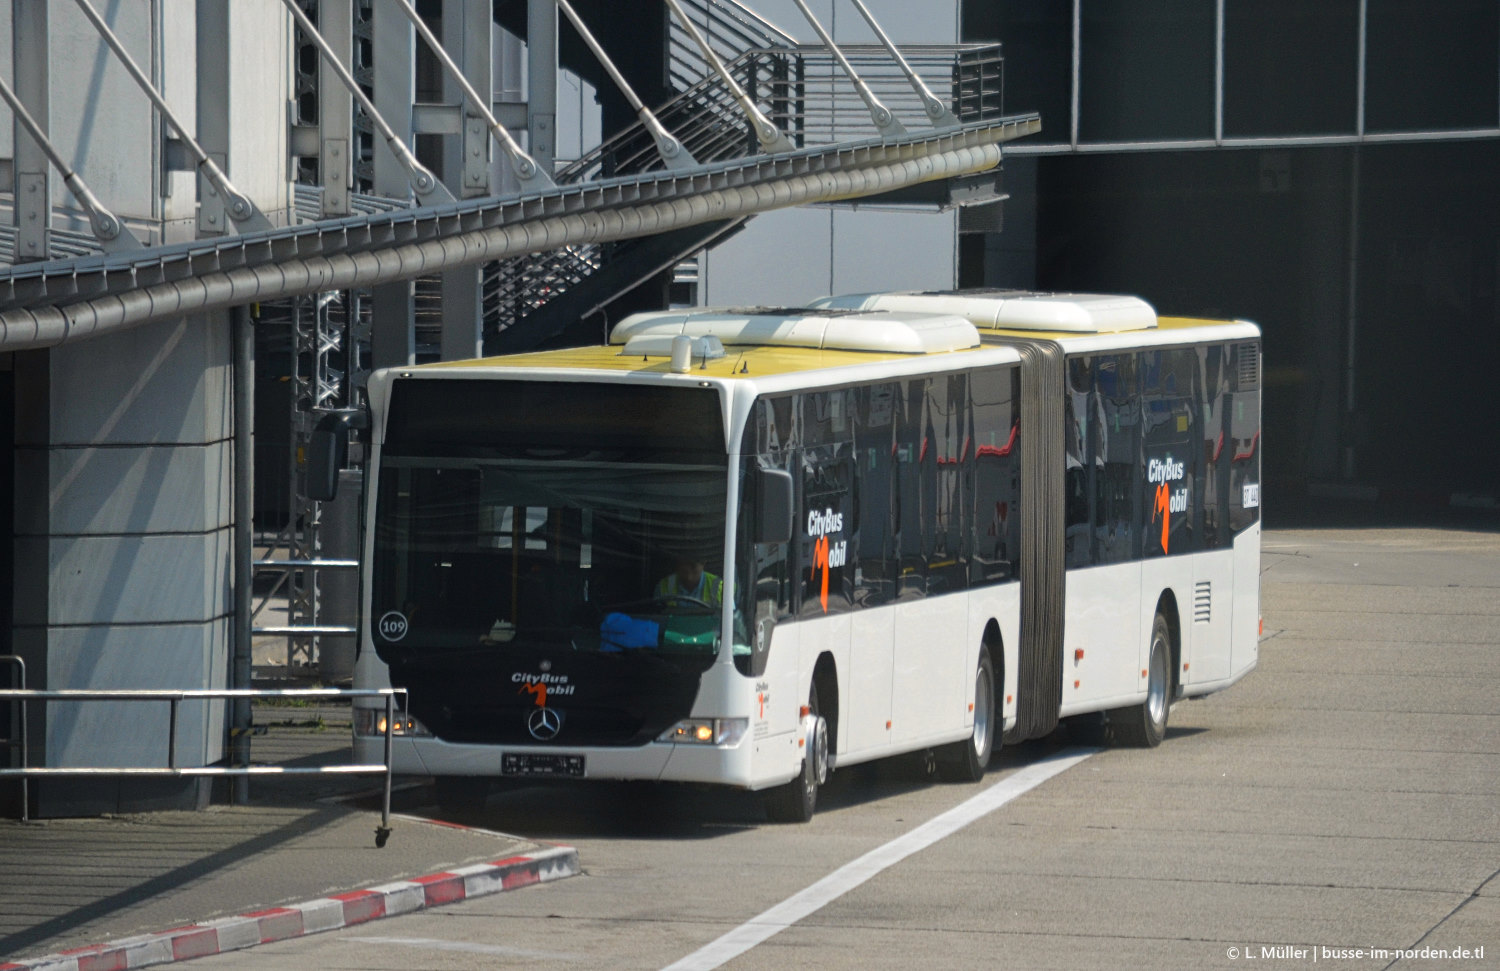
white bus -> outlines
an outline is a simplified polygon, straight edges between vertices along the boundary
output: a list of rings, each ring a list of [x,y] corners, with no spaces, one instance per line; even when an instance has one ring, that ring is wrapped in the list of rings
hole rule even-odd
[[[1161,318],[1138,298],[974,291],[832,297],[806,309],[688,310],[634,315],[614,328],[608,345],[381,371],[372,376],[359,687],[404,686],[410,702],[395,728],[395,771],[436,777],[444,802],[501,778],[628,779],[712,783],[764,792],[772,820],[806,820],[833,768],[929,749],[948,778],[979,780],[997,744],[1048,735],[1063,718],[1089,719],[1120,743],[1153,746],[1162,741],[1172,700],[1227,688],[1256,665],[1258,628],[1260,353],[1258,328],[1248,322]],[[378,758],[384,710],[356,712],[357,757]]]

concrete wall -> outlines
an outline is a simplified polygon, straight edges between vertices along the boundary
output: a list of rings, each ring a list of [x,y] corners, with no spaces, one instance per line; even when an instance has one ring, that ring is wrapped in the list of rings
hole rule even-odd
[[[29,686],[50,688],[193,689],[227,687],[233,625],[232,386],[229,314],[222,312],[160,323],[73,345],[12,355],[5,417],[14,427],[9,586],[11,648],[26,658]],[[164,170],[164,122],[72,2],[49,3],[51,131],[57,146],[108,208],[129,221],[143,239],[190,238],[196,229],[197,176]],[[291,200],[285,143],[292,54],[290,20],[279,3],[236,3],[229,8],[228,175],[274,222],[286,220]],[[51,703],[31,710],[32,763],[50,766],[162,766],[167,763],[168,706],[165,702]],[[113,0],[95,4],[184,125],[195,126],[200,93],[195,0]],[[44,780],[33,786],[34,814],[50,816],[202,804],[206,783],[168,780]],[[176,753],[179,766],[206,765],[224,756],[224,703],[193,702],[181,705]],[[0,31],[8,60],[10,4],[0,4]],[[54,179],[57,204],[74,205],[58,177]]]
[[[32,686],[55,688],[198,688],[226,686],[232,617],[231,382],[227,314],[170,321],[63,348],[17,355],[14,641],[27,662]],[[166,762],[167,704],[152,702],[50,703],[38,728],[46,765],[160,766]],[[122,810],[151,801],[194,804],[203,796],[195,784],[126,785],[92,780],[78,784],[44,782],[36,788],[39,816]],[[223,756],[222,703],[183,704],[177,746],[179,765],[205,765]]]
[[[231,530],[229,439],[233,436],[227,319],[223,314],[161,323],[56,350],[18,354],[15,526],[15,646],[26,659],[32,687],[190,689],[225,686],[231,627]],[[40,736],[47,765],[163,765],[166,759],[166,705],[155,702],[48,702]],[[39,816],[126,809],[149,787],[91,781],[85,785],[37,785]],[[178,765],[203,765],[222,757],[223,717],[221,702],[183,704],[177,742]],[[153,798],[194,803],[198,785],[155,785]]]

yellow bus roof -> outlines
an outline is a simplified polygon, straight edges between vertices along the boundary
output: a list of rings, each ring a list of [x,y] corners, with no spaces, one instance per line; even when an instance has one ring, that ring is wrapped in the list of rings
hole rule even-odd
[[[961,357],[975,348],[917,354],[827,349],[800,346],[726,345],[724,357],[702,362],[695,358],[688,374],[708,378],[750,378],[926,359],[938,370],[946,366],[943,361]],[[416,370],[445,369],[491,369],[505,371],[588,371],[642,374],[673,374],[669,356],[623,354],[621,345],[615,344],[522,353],[424,365]],[[1119,343],[1140,346],[1180,343],[1165,337],[1170,333],[1231,327],[1244,322],[1180,317],[1159,317],[1155,328],[1106,336]],[[1068,351],[1071,345],[1093,344],[1100,335],[1030,330],[984,329],[983,337],[1057,341]]]
[[[925,358],[941,358],[965,353],[961,350],[922,355],[772,346],[731,346],[725,347],[725,357],[701,362],[694,360],[689,375],[719,378],[763,378],[767,376]],[[586,370],[650,374],[672,374],[670,358],[662,356],[623,355],[620,344],[533,352],[427,365],[422,368],[477,368],[543,370]]]

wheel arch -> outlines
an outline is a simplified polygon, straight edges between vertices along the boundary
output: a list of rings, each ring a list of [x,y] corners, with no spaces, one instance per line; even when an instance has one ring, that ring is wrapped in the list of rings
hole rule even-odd
[[[1182,655],[1182,638],[1180,614],[1175,593],[1170,587],[1161,592],[1156,605],[1155,613],[1163,617],[1167,622],[1170,641],[1171,659],[1169,674],[1171,681],[1168,692],[1169,699],[1177,697],[1181,689]]]
[[[1005,718],[1003,700],[1005,696],[1006,674],[1006,663],[1003,638],[998,621],[992,617],[986,624],[981,639],[981,646],[987,649],[991,663],[992,679],[992,698],[991,711],[996,721],[995,741],[998,744],[1003,733]]]
[[[836,750],[838,740],[840,700],[839,696],[837,666],[835,659],[831,652],[823,651],[815,663],[811,683],[812,687],[816,689],[818,697],[819,713],[827,723],[830,742],[830,752]]]

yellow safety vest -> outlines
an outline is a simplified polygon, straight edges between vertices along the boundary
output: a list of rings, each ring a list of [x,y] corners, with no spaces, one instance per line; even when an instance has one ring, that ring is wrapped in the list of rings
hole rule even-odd
[[[721,578],[705,571],[700,582],[700,588],[704,595],[698,598],[715,607],[722,605],[723,583]],[[678,595],[691,596],[695,595],[680,589],[677,575],[674,573],[660,580],[656,587],[654,595],[661,599]]]

